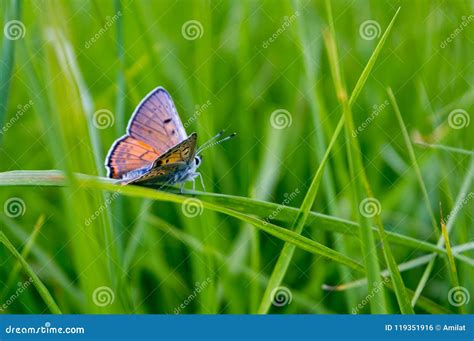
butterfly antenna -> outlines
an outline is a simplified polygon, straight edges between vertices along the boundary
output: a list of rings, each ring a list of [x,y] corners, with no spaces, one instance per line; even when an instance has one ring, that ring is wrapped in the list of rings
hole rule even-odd
[[[211,142],[217,138],[217,137],[221,136],[224,131],[221,132],[210,140],[201,146],[197,151],[198,154],[211,147],[219,144],[230,139],[231,139],[236,136],[236,133],[234,133],[226,137],[214,142]]]
[[[222,136],[225,131],[226,130],[221,130],[220,132],[213,137],[208,140],[201,145],[200,148],[201,149],[205,147],[214,141],[221,136]]]

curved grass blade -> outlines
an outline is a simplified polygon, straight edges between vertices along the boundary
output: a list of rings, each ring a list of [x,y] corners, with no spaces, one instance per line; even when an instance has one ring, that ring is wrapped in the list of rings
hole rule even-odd
[[[263,217],[267,217],[277,210],[279,210],[278,221],[290,223],[294,221],[300,209],[288,206],[283,206],[273,203],[242,197],[228,195],[222,194],[190,191],[185,194],[194,195],[204,201],[228,208],[244,214]],[[62,171],[51,170],[49,171],[13,171],[0,173],[0,186],[54,186],[59,187],[66,186],[66,181]],[[307,221],[307,225],[316,225],[320,228],[326,231],[332,231],[354,237],[358,237],[358,223],[340,218],[314,212],[310,212]],[[432,252],[441,255],[447,255],[446,250],[440,246],[436,246],[427,242],[393,232],[387,231],[386,233],[388,240],[395,244],[423,251]],[[76,173],[76,177],[82,180],[86,180],[100,182],[107,184],[113,183],[114,180]],[[455,253],[454,257],[459,260],[472,267],[474,266],[473,260],[464,256]],[[380,238],[376,227],[372,227],[372,231],[376,238]]]

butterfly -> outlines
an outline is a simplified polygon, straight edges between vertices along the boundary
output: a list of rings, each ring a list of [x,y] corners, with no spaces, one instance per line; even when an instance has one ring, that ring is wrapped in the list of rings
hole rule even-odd
[[[216,141],[223,133],[222,131],[197,149],[197,133],[193,132],[188,136],[180,119],[177,110],[169,93],[163,87],[157,87],[148,94],[137,106],[129,121],[126,134],[114,142],[107,155],[105,165],[108,171],[108,178],[116,179],[123,185],[129,184],[152,185],[168,185],[181,184],[181,193],[186,181],[192,181],[195,190],[195,178],[199,177],[204,188],[202,176],[197,170],[201,162],[200,153],[207,148],[234,137],[235,133]]]

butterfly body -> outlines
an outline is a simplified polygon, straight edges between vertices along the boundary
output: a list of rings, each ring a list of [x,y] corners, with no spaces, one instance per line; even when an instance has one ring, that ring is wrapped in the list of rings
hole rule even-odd
[[[165,89],[158,87],[152,91],[140,102],[132,115],[127,128],[127,133],[116,141],[110,149],[106,159],[106,167],[110,178],[115,179],[123,185],[129,184],[152,185],[168,185],[181,184],[181,192],[186,181],[192,181],[194,190],[195,177],[199,177],[204,188],[201,174],[196,171],[201,162],[200,152],[207,148],[232,138],[236,133],[216,141],[218,137],[222,135],[223,131],[218,134],[197,149],[197,134],[193,133],[188,136],[180,119],[171,97]]]
[[[112,146],[106,159],[106,166],[109,178],[118,179],[120,184],[171,185],[193,180],[200,175],[196,170],[200,163],[200,159],[196,151],[197,133],[187,136],[172,99],[165,89],[158,87],[151,92],[140,102],[132,116],[127,128],[127,134],[118,139]]]

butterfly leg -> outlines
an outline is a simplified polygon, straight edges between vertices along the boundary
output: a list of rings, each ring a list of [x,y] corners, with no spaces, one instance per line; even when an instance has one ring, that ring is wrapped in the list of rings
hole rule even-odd
[[[193,186],[192,187],[194,192],[195,190],[195,179],[194,178],[192,180]]]
[[[202,187],[204,192],[206,191],[205,188],[205,187],[202,175],[200,172],[196,172],[197,175],[200,179]]]
[[[180,187],[180,194],[182,194],[183,193],[184,185],[186,183],[183,182]]]

